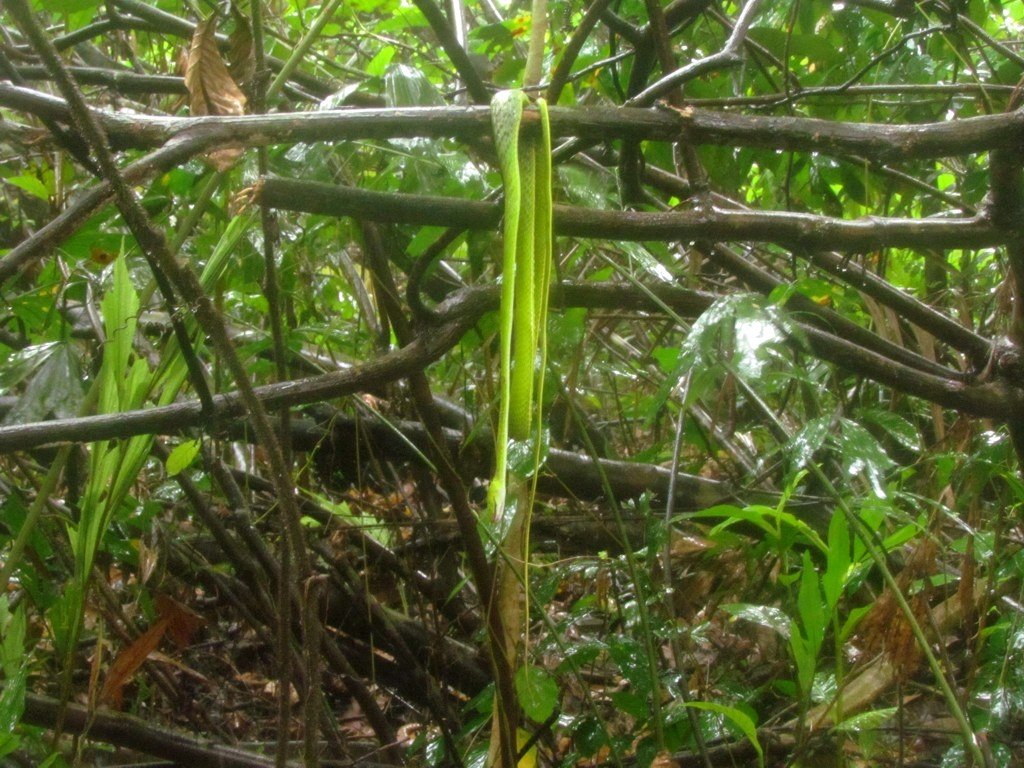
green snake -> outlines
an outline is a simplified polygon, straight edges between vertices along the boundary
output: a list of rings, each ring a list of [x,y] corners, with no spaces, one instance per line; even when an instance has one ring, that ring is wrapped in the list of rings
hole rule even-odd
[[[536,386],[538,401],[542,393],[546,335],[545,331],[552,256],[551,148],[550,125],[546,102],[539,98],[536,103],[540,119],[540,136],[519,137],[526,96],[520,91],[501,91],[494,97],[491,107],[495,145],[505,188],[500,326],[500,406],[495,445],[496,469],[490,486],[488,507],[492,522],[503,519],[508,488],[509,441],[526,442],[531,438]]]
[[[489,488],[487,524],[493,532],[499,548],[495,577],[495,590],[488,609],[501,613],[504,637],[496,638],[495,660],[512,672],[519,664],[526,635],[528,597],[526,572],[530,520],[535,492],[543,438],[539,404],[543,396],[543,374],[546,364],[546,321],[552,258],[551,138],[547,105],[543,99],[536,100],[540,131],[519,137],[526,97],[522,90],[498,92],[491,105],[494,140],[505,189],[500,324],[500,356],[499,413],[495,439],[495,471]],[[516,743],[508,745],[497,715],[502,708],[508,717],[511,705],[496,698],[487,766],[508,765],[501,755],[515,754]],[[532,483],[528,477],[530,470],[522,468],[525,463],[532,465]],[[523,462],[525,452],[532,452],[532,462]],[[510,445],[515,447],[515,456],[510,458]]]

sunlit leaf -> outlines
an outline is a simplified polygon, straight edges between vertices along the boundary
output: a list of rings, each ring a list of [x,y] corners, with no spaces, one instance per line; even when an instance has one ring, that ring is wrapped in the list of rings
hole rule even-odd
[[[171,451],[166,462],[166,468],[168,475],[173,476],[187,468],[195,458],[199,451],[201,446],[201,440],[197,439],[182,442]]]
[[[195,116],[210,115],[240,115],[244,113],[246,98],[232,77],[220,52],[216,35],[217,16],[212,15],[197,25],[190,46],[185,73],[185,85],[189,92],[191,113]],[[208,152],[206,157],[217,170],[224,171],[230,168],[242,154],[242,149],[234,147],[226,147]]]
[[[540,667],[533,665],[526,665],[517,670],[515,677],[515,685],[520,704],[528,717],[537,723],[544,723],[555,710],[558,704],[558,686],[554,678]]]
[[[763,749],[759,741],[754,721],[745,713],[738,709],[714,702],[702,701],[685,701],[685,706],[695,709],[709,711],[722,715],[746,737],[753,747],[758,757],[758,765],[764,767]]]

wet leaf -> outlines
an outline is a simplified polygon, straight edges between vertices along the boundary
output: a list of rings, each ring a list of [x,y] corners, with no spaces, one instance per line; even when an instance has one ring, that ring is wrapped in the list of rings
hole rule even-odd
[[[201,445],[201,441],[197,439],[183,442],[176,446],[170,453],[166,462],[166,470],[169,476],[173,476],[178,474],[189,466],[195,458],[199,451]]]
[[[83,398],[81,373],[79,365],[70,345],[60,344],[53,348],[51,353],[36,373],[14,406],[2,420],[3,424],[16,424],[40,421],[53,417],[62,418],[75,416]]]
[[[216,36],[216,16],[211,16],[196,26],[192,40],[186,65],[185,84],[189,93],[190,111],[193,116],[216,115],[243,115],[247,99],[232,77],[218,47]],[[207,153],[206,158],[218,171],[225,171],[237,162],[243,151],[240,147],[225,147]]]
[[[542,668],[535,666],[524,666],[517,671],[515,677],[515,685],[518,698],[523,709],[527,716],[535,722],[542,723],[546,721],[555,710],[558,704],[558,686],[553,677]]]
[[[109,671],[101,693],[101,700],[107,702],[115,709],[120,709],[121,705],[124,685],[131,679],[142,664],[157,647],[167,630],[170,622],[167,618],[160,618],[138,638],[119,653]]]
[[[247,88],[251,83],[256,67],[256,60],[250,20],[238,7],[236,3],[232,2],[230,8],[232,16],[235,22],[235,26],[228,39],[227,67],[234,81],[242,88]]]

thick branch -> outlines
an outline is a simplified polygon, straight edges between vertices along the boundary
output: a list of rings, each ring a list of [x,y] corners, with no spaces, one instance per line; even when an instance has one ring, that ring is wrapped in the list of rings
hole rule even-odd
[[[315,377],[254,388],[255,394],[267,409],[310,403],[372,389],[404,377],[436,360],[458,342],[469,323],[462,320],[441,327],[405,347],[356,368]],[[0,427],[0,453],[15,451],[55,442],[90,442],[142,434],[176,434],[185,429],[207,425],[209,421],[199,402],[194,401],[128,412]],[[214,396],[215,420],[240,418],[247,412],[238,393]]]
[[[267,409],[308,404],[376,388],[409,375],[443,356],[484,312],[498,308],[498,293],[494,287],[461,290],[437,307],[436,312],[445,322],[422,333],[409,345],[355,368],[294,381],[255,388],[255,395]],[[1024,411],[1024,393],[999,382],[974,385],[919,371],[820,330],[803,325],[803,334],[815,356],[907,393],[975,416],[1002,419]],[[197,401],[127,412],[0,427],[0,454],[61,442],[88,442],[147,434],[176,434],[186,429],[208,425],[208,419]],[[590,298],[591,286],[570,286],[558,288],[552,298],[564,305],[644,308],[657,313],[662,308],[645,293],[629,285],[597,290]],[[693,316],[708,306],[709,295],[664,287],[652,293],[675,310]],[[234,420],[246,414],[237,392],[213,397],[216,420]]]
[[[63,730],[81,734],[88,732],[89,737],[197,768],[269,768],[274,765],[273,760],[257,754],[194,739],[176,732],[154,726],[138,718],[121,713],[105,712],[93,712],[77,704],[63,703],[58,700],[28,692],[25,702],[24,723],[54,730],[60,722]]]
[[[1003,113],[946,122],[909,125],[840,122],[811,118],[750,116],[692,108],[676,111],[622,107],[606,109],[551,107],[551,125],[554,138],[578,137],[586,141],[603,142],[612,139],[676,141],[685,129],[689,142],[702,144],[855,155],[882,162],[953,156],[999,149],[1018,149],[1024,132],[1024,112]],[[410,108],[330,110],[255,116],[186,117],[122,116],[94,109],[115,148],[145,148],[158,145],[189,128],[227,125],[237,143],[250,146],[285,143],[421,137],[474,139],[491,134],[489,107],[426,107]],[[0,83],[0,106],[69,121],[69,116],[61,100],[7,83]],[[537,124],[536,113],[529,109],[523,118],[526,126]]]
[[[924,248],[974,248],[1004,244],[1009,235],[984,218],[908,219],[874,217],[844,220],[803,213],[718,210],[651,213],[586,209],[555,205],[554,226],[557,234],[587,238],[644,241],[770,242],[797,249],[859,251],[891,247]],[[381,193],[341,186],[274,178],[265,180],[259,193],[261,201],[273,208],[335,216],[350,216],[371,221],[479,229],[496,229],[501,213],[499,204],[451,198]]]

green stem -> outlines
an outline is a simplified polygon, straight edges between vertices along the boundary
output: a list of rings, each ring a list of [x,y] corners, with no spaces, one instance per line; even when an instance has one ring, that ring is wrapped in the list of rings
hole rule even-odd
[[[531,17],[530,40],[523,83],[523,87],[529,89],[540,84],[543,65],[545,36],[547,28],[547,0],[533,0],[531,10]]]
[[[289,57],[284,63],[277,75],[271,83],[266,92],[265,103],[272,101],[280,92],[291,75],[301,62],[312,45],[337,8],[341,5],[342,0],[331,0],[320,8],[321,9],[310,28],[300,40]]]

